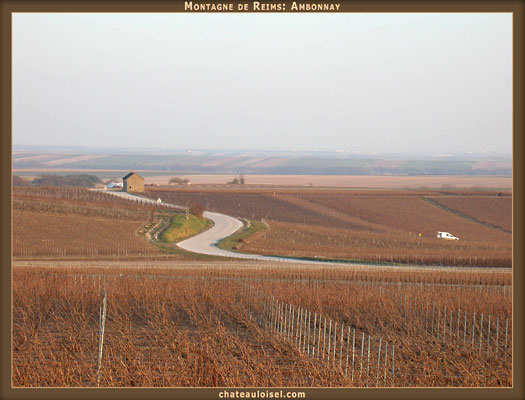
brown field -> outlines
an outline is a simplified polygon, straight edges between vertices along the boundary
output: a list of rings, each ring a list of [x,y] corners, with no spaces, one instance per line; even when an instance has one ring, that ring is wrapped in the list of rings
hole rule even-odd
[[[448,208],[458,212],[477,221],[497,227],[512,233],[512,199],[507,197],[496,197],[492,196],[488,197],[480,198],[475,202],[470,201],[465,197],[457,196],[459,197],[430,197],[430,199]]]
[[[270,226],[243,241],[241,251],[290,255],[423,264],[446,264],[452,267],[410,267],[322,266],[236,260],[208,261],[184,254],[165,254],[145,239],[144,232],[158,222],[163,209],[84,189],[15,187],[13,193],[12,385],[16,387],[446,387],[512,387],[512,272],[502,268],[464,268],[468,266],[511,267],[511,234],[504,231],[512,196],[469,191],[337,190],[314,189],[177,189],[148,191],[149,196],[182,205],[203,204],[207,209],[252,219],[263,219]],[[434,230],[445,227],[462,238],[458,243],[436,240]],[[102,303],[106,292],[107,306],[100,370],[98,365]],[[485,217],[481,210],[490,207]]]
[[[512,177],[472,176],[356,176],[334,175],[253,175],[245,174],[246,182],[249,185],[303,186],[345,188],[401,189],[406,188],[440,188],[445,187],[468,188],[496,188],[509,191],[512,187]],[[212,175],[201,174],[203,175],[176,175],[182,178],[188,178],[192,184],[208,184],[212,185],[225,184],[233,179],[235,175],[222,174]],[[167,184],[172,176],[166,175],[162,176],[149,176],[145,178],[146,184]]]
[[[18,258],[47,257],[91,257],[106,256],[114,257],[159,255],[159,249],[150,243],[139,232],[146,225],[156,222],[155,207],[135,204],[126,200],[100,192],[93,192],[82,189],[63,187],[58,188],[46,187],[41,188],[15,187],[13,194],[13,256]]]
[[[428,200],[436,198],[437,192],[427,191],[347,191],[341,190],[295,189],[232,189],[228,190],[198,189],[152,189],[146,194],[153,198],[161,197],[163,201],[186,205],[198,203],[210,210],[234,216],[266,221],[270,227],[245,240],[237,249],[242,252],[302,257],[330,258],[424,264],[509,267],[512,263],[512,235],[495,227],[465,217],[439,206]],[[462,199],[463,203],[479,213],[490,204],[499,202],[505,206],[492,213],[508,221],[512,199],[510,196],[487,195],[483,193],[468,191],[461,193],[455,192],[442,192],[439,201],[447,201],[449,197]],[[459,237],[460,241],[446,241],[435,238],[436,231],[447,231]]]
[[[86,155],[71,157],[57,159],[43,162],[42,164],[49,166],[53,166],[65,164],[73,162],[90,160],[105,157],[108,155],[91,154],[93,155]],[[21,159],[17,159],[18,162]]]
[[[322,270],[295,266],[285,269],[265,262],[234,268],[212,263],[195,267],[174,263],[168,268],[110,267],[63,266],[51,268],[15,266],[13,273],[13,385],[17,387],[109,386],[294,387],[361,387],[365,386],[434,387],[508,387],[512,385],[511,288],[500,285],[510,280],[510,273],[484,273],[461,271],[429,271],[421,274],[407,271],[339,268]],[[105,289],[107,293],[107,314],[100,371],[97,375],[100,317]],[[499,286],[484,286],[467,284],[479,278]]]

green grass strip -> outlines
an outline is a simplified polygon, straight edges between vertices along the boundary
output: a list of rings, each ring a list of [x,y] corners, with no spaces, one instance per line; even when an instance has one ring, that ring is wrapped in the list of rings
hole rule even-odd
[[[217,244],[219,248],[231,251],[235,251],[239,249],[239,248],[245,240],[254,234],[267,228],[262,222],[254,220],[248,220],[249,223],[248,226],[241,230],[224,239]]]
[[[184,239],[195,235],[209,228],[213,224],[209,219],[195,217],[195,215],[180,213],[173,216],[169,225],[161,234],[160,238],[163,242],[170,243],[175,243]]]

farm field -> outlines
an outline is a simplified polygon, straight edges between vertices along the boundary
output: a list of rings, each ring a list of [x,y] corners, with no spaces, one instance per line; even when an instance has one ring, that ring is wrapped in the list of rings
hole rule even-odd
[[[165,386],[362,387],[455,387],[508,387],[512,385],[512,332],[510,272],[400,270],[393,268],[308,268],[298,265],[262,263],[196,262],[186,261],[130,263],[71,262],[15,262],[13,273],[13,386]],[[99,369],[100,314],[105,292],[107,307]]]
[[[480,222],[497,227],[508,232],[512,232],[512,203],[506,197],[485,197],[477,199],[476,204],[474,204],[467,198],[459,196],[455,197],[429,197],[431,200],[448,208]]]
[[[35,258],[70,259],[99,257],[116,259],[120,257],[145,258],[184,257],[183,254],[168,254],[160,252],[158,247],[150,243],[147,239],[148,231],[154,229],[160,223],[163,213],[162,207],[135,203],[101,192],[95,192],[84,189],[67,187],[15,187],[13,194],[13,258]]]
[[[468,188],[510,190],[512,186],[512,177],[507,176],[379,176],[337,175],[296,175],[244,174],[248,185],[291,186],[345,188],[393,189],[414,188],[418,189],[425,188],[438,189],[444,187]],[[228,174],[204,174],[194,175],[185,174],[176,176],[190,180],[191,184],[204,185],[220,185],[231,181],[234,175]],[[146,183],[166,185],[173,176],[162,174],[157,175],[153,174],[146,179]]]
[[[237,247],[237,251],[260,254],[325,259],[358,260],[373,262],[407,263],[439,265],[509,267],[512,263],[512,233],[506,229],[512,220],[512,196],[472,191],[424,191],[390,190],[381,191],[363,190],[358,191],[303,189],[186,189],[151,189],[145,194],[152,198],[161,197],[163,201],[185,205],[196,203],[201,204],[208,210],[264,222],[268,227],[247,238]],[[438,240],[435,236],[437,231],[448,231],[459,237],[459,241]]]
[[[190,207],[217,211],[251,220],[253,234],[239,231],[233,244],[242,252],[356,260],[354,265],[312,265],[234,260],[217,261],[169,249],[168,236],[176,239],[207,226],[195,216],[171,213],[163,206],[134,202],[106,193],[66,187],[15,187],[13,194],[13,334],[12,383],[15,387],[470,387],[512,387],[512,278],[511,267],[510,233],[504,230],[512,196],[465,191],[443,191],[275,189],[178,189],[147,191],[149,197]],[[438,241],[432,231],[445,224],[455,225],[460,242]],[[359,261],[408,263],[412,266],[359,266]],[[486,204],[496,204],[483,220],[476,221]],[[163,246],[152,244],[164,238]]]

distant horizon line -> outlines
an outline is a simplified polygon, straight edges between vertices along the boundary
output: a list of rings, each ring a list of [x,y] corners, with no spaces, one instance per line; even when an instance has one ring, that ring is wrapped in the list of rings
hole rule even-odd
[[[114,150],[118,152],[136,152],[141,153],[153,151],[167,153],[171,152],[186,153],[211,153],[215,152],[232,153],[255,153],[259,152],[266,153],[314,153],[319,154],[324,153],[361,156],[384,155],[416,156],[451,157],[465,155],[495,155],[512,157],[513,152],[483,151],[468,151],[446,152],[439,151],[435,152],[429,151],[373,151],[342,149],[317,149],[319,150],[305,149],[275,148],[231,148],[227,149],[221,148],[176,147],[156,147],[134,146],[112,146],[76,145],[56,145],[12,144],[12,151],[24,151],[24,147],[33,150],[39,149],[51,151],[54,149],[63,151],[68,150],[80,150],[109,151]]]

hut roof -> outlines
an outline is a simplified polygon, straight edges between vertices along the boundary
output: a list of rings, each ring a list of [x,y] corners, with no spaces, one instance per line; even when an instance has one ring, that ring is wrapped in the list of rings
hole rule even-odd
[[[127,179],[133,175],[135,175],[142,179],[144,179],[141,176],[132,171],[122,178],[123,180],[126,179]]]

